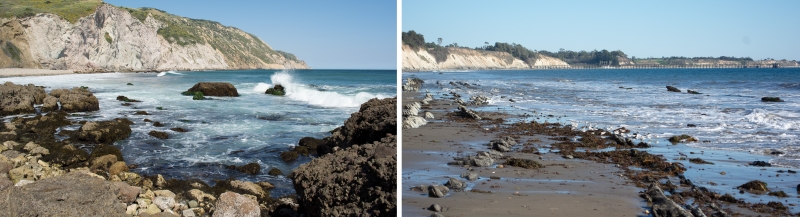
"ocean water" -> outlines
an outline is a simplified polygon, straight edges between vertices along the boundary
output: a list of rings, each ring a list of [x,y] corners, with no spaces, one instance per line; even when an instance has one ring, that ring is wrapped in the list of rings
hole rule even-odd
[[[404,73],[402,77],[418,77],[426,82],[422,90],[467,93],[461,95],[466,101],[470,95],[479,94],[490,96],[490,106],[481,109],[492,110],[514,106],[510,113],[549,114],[556,116],[546,121],[575,125],[580,128],[589,127],[608,129],[623,126],[643,136],[642,141],[664,145],[670,136],[684,134],[689,134],[707,142],[690,143],[686,145],[701,149],[730,150],[764,156],[772,163],[783,167],[800,168],[800,83],[800,69],[793,68],[775,69],[608,69],[586,70],[537,70],[469,71]],[[761,102],[760,98],[767,96],[779,97],[787,102],[775,103]],[[472,88],[458,87],[449,84],[450,81],[460,81],[472,84]],[[666,92],[667,84],[681,89],[682,93]],[[686,94],[687,89],[698,91],[703,94]],[[780,155],[768,155],[773,151],[785,152]],[[688,127],[692,123],[697,127]]]
[[[46,87],[47,92],[53,89],[87,86],[100,101],[100,111],[75,114],[71,118],[75,120],[108,120],[116,118],[128,118],[134,122],[132,135],[126,140],[116,142],[115,146],[121,149],[126,163],[139,165],[134,171],[148,175],[162,174],[167,178],[198,178],[208,182],[230,178],[253,181],[268,180],[276,186],[272,196],[293,192],[290,180],[283,176],[271,176],[266,174],[271,168],[278,168],[286,174],[311,158],[302,156],[294,163],[286,163],[280,160],[279,154],[295,146],[300,138],[308,136],[318,138],[326,136],[359,109],[360,104],[372,98],[396,97],[396,72],[392,70],[244,70],[240,71],[208,71],[186,72],[81,74],[37,77],[22,77],[0,78],[0,83],[9,81],[19,84],[33,84]],[[198,82],[214,82],[229,82],[237,88],[240,97],[210,97],[214,100],[192,100],[191,96],[180,95]],[[242,165],[256,161],[261,165],[262,175],[248,175],[224,168],[224,165]],[[279,83],[287,89],[287,96],[281,97],[264,94],[265,90]],[[130,106],[121,106],[122,102],[115,100],[120,94],[141,101]],[[163,140],[147,135],[150,130],[164,131],[170,135],[169,139]],[[165,127],[155,127],[150,123],[143,122],[145,118],[163,123]],[[168,129],[181,126],[190,132],[178,133]],[[146,111],[151,115],[133,115],[137,111]],[[80,125],[66,127],[76,130]]]

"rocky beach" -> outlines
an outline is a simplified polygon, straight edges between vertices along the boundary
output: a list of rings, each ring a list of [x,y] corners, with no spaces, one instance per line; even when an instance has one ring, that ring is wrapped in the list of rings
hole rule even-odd
[[[106,99],[105,91],[111,91],[101,86],[65,88],[56,88],[7,82],[0,86],[0,115],[4,116],[0,129],[0,215],[5,216],[323,216],[339,215],[393,216],[396,211],[396,98],[371,99],[364,103],[343,123],[326,133],[309,135],[329,135],[322,137],[313,136],[295,137],[289,148],[273,147],[281,157],[295,155],[293,159],[277,169],[272,160],[264,159],[233,164],[210,163],[214,169],[233,175],[226,178],[215,174],[213,182],[199,173],[182,175],[153,173],[149,166],[131,158],[142,158],[144,153],[134,153],[130,141],[157,141],[184,140],[202,127],[195,125],[177,125],[178,121],[158,114],[167,109],[178,112],[175,106],[144,106],[152,98],[132,95]],[[256,95],[226,82],[198,83],[183,90],[207,98],[204,103],[222,103],[237,98],[266,95],[263,91]],[[299,91],[300,86],[286,82],[286,101]],[[136,114],[117,113],[119,108],[135,107]],[[222,155],[235,155],[259,150],[247,149]],[[172,98],[192,100],[175,91]],[[112,75],[68,75],[73,76],[116,76]],[[203,163],[194,165],[208,169]]]
[[[550,95],[539,93],[517,94],[498,87],[492,79],[455,79],[471,72],[422,73],[404,73],[403,98],[403,211],[403,215],[448,216],[530,216],[780,216],[797,215],[796,169],[760,167],[754,165],[770,160],[732,151],[700,149],[689,146],[696,139],[690,135],[648,140],[629,136],[640,129],[617,127],[610,129],[567,123],[565,114],[545,109],[520,108],[519,101],[529,101],[528,94],[544,98]],[[521,83],[515,78],[504,78],[505,83]],[[525,90],[541,85],[533,83],[524,85]],[[545,108],[558,106],[538,104]],[[666,146],[656,140],[665,140]]]

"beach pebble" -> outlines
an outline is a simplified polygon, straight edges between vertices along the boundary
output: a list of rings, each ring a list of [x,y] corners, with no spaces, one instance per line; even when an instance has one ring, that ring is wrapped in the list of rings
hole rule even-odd
[[[137,214],[138,204],[132,204],[128,206],[127,206],[126,210],[126,214],[132,216]]]
[[[437,185],[433,185],[428,187],[429,195],[429,197],[433,197],[440,198],[444,197],[449,191],[449,188],[445,186]]]
[[[575,158],[571,155],[566,155],[565,158],[569,159],[573,159]]]
[[[428,210],[438,212],[442,212],[442,207],[440,205],[436,204],[432,204],[428,209]]]
[[[153,200],[153,204],[155,204],[159,209],[164,210],[169,210],[174,206],[175,202],[174,198],[162,196],[158,196]]]
[[[154,204],[150,204],[144,212],[145,213],[150,214],[154,214],[159,213],[162,211]]]
[[[495,168],[504,168],[504,165],[499,165]]]
[[[198,206],[198,202],[195,200],[191,200],[188,202],[188,206],[191,208],[196,208]]]
[[[182,212],[182,216],[185,217],[194,217],[196,216],[194,212],[192,210],[186,209],[188,210],[183,210]]]
[[[726,175],[726,172],[723,171],[719,173],[722,175]]]

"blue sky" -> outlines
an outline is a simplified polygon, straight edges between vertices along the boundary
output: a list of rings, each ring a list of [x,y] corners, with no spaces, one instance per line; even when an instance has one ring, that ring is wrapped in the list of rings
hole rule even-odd
[[[224,25],[236,27],[257,36],[275,49],[292,53],[315,69],[396,69],[397,13],[395,1],[361,1],[349,0],[335,1],[315,0],[293,1],[227,1],[195,0],[190,1],[138,0],[134,1],[106,0],[109,4],[134,8],[145,7],[158,8],[172,14],[191,18],[217,21]]]
[[[532,50],[557,51],[561,48],[574,51],[598,49],[621,50],[630,56],[639,58],[669,56],[734,56],[738,57],[747,56],[757,60],[766,58],[800,60],[800,1],[793,0],[769,1],[596,1],[507,1],[444,0],[436,1],[402,0],[402,31],[414,30],[424,35],[427,42],[433,42],[439,37],[443,38],[443,45],[455,42],[460,46],[476,47],[483,46],[484,42],[497,42],[518,43]]]

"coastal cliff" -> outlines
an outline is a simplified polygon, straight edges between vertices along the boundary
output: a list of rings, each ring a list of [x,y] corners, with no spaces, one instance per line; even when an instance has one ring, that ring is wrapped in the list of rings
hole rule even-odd
[[[569,64],[558,59],[543,55],[537,56],[536,60],[527,62],[514,57],[510,54],[505,52],[477,50],[462,48],[446,47],[448,55],[445,61],[440,62],[430,53],[425,49],[416,50],[405,44],[402,46],[403,56],[403,62],[402,71],[422,71],[445,70],[490,69],[526,69],[544,67],[569,67]]]
[[[0,18],[0,48],[4,51],[0,55],[0,68],[33,68],[63,70],[72,70],[82,72],[107,71],[138,71],[252,69],[260,68],[271,69],[287,68],[304,69],[309,68],[304,61],[298,59],[292,54],[275,50],[258,38],[237,28],[225,26],[217,22],[179,17],[157,9],[147,8],[134,9],[118,7],[100,2],[92,14],[78,18],[73,22],[53,13],[40,13]]]

